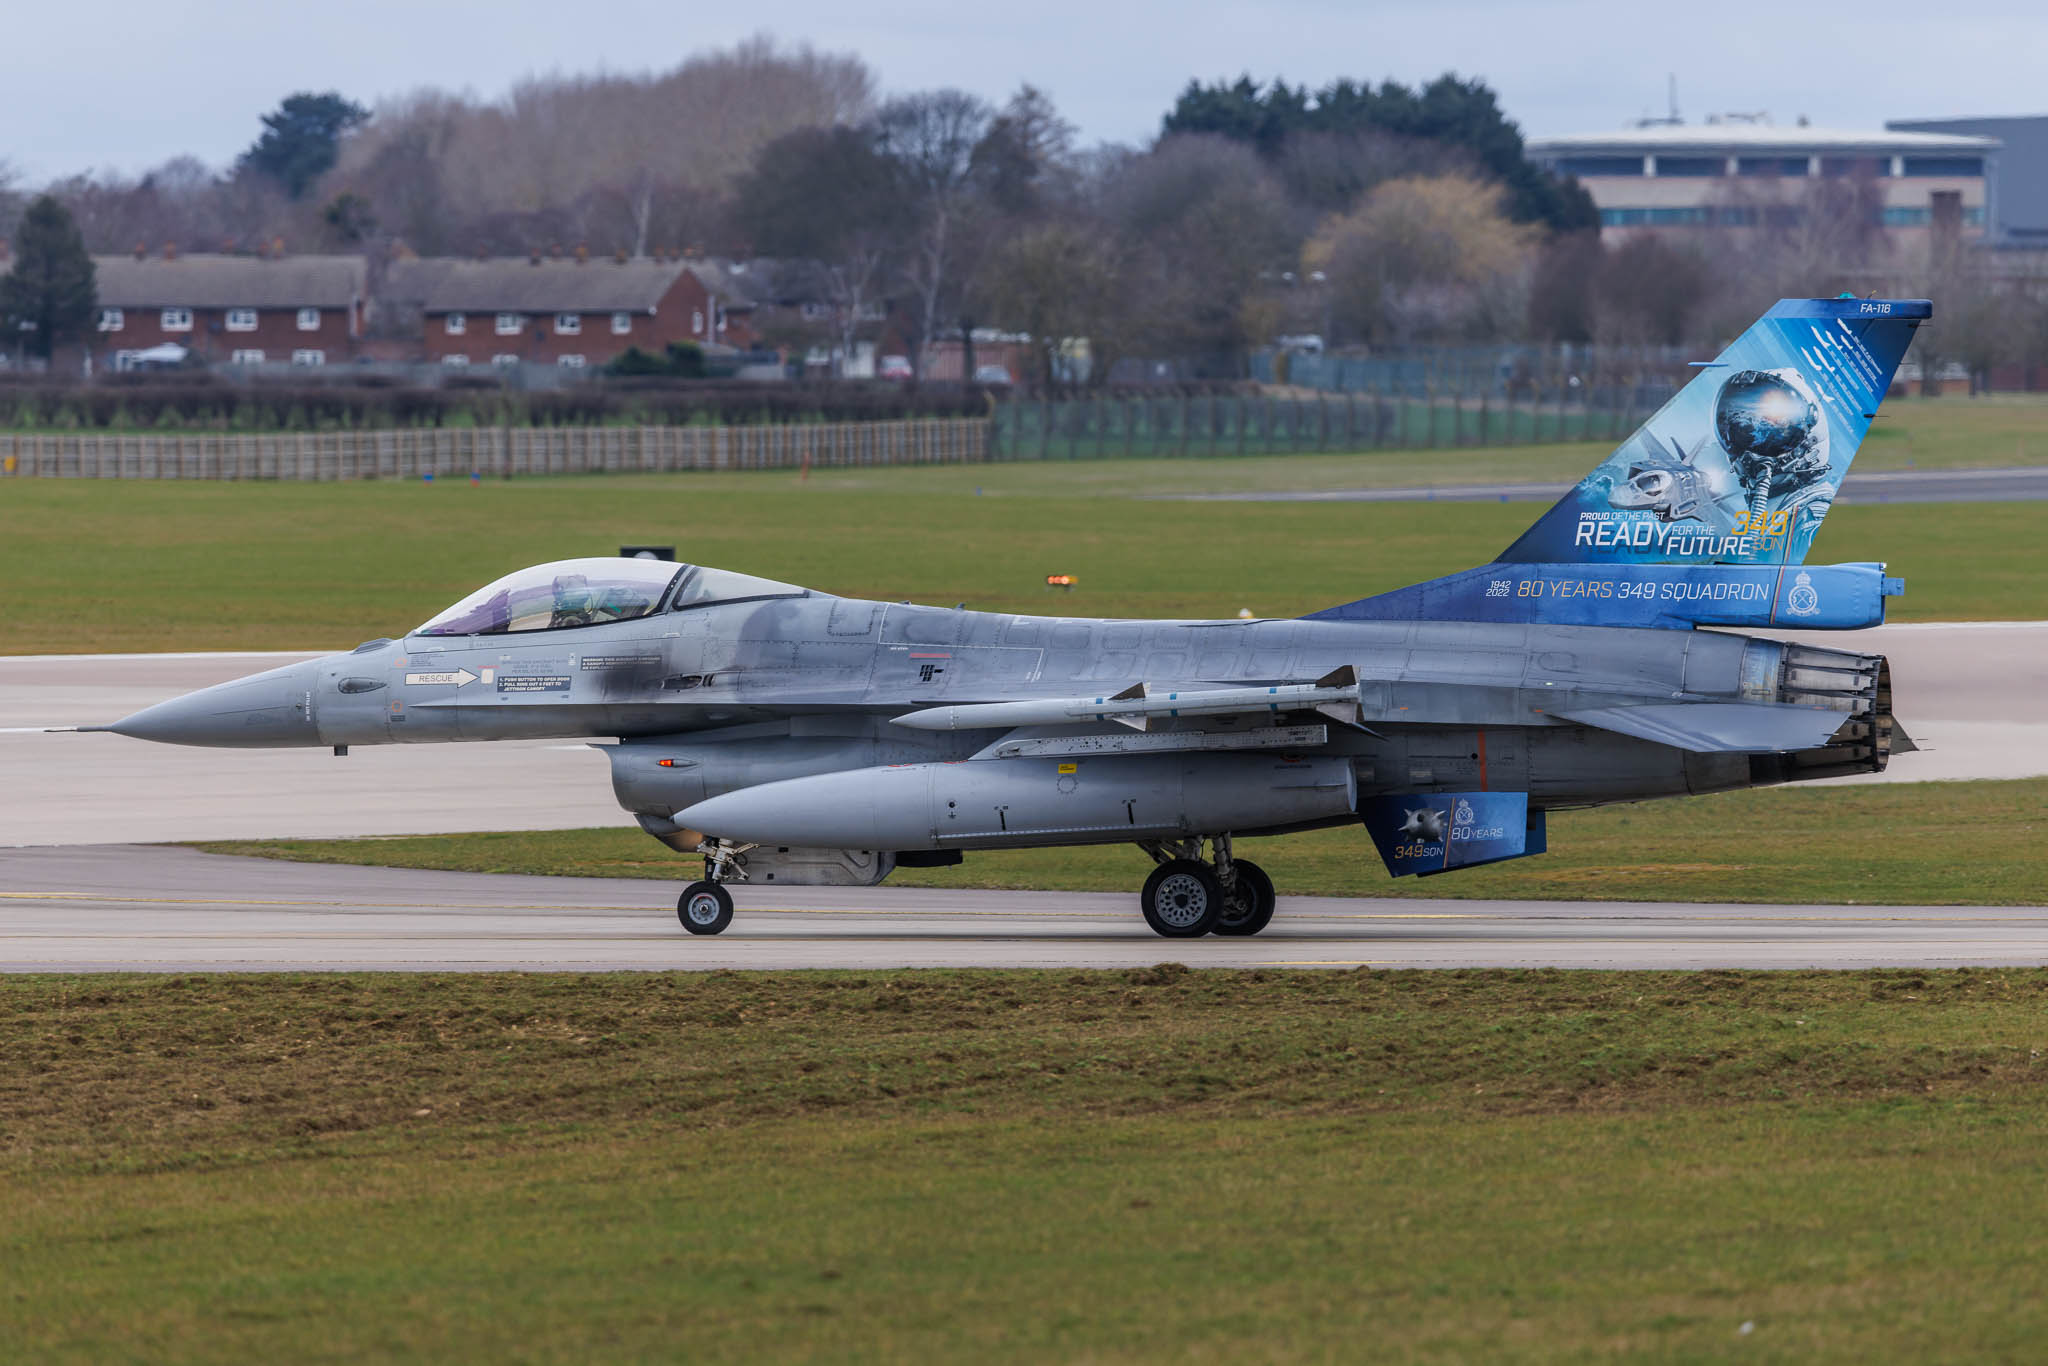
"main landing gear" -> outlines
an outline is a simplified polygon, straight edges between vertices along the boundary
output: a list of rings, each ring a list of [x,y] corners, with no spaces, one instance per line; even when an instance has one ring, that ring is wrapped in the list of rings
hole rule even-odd
[[[1273,916],[1277,897],[1271,880],[1257,864],[1232,857],[1230,835],[1212,838],[1213,859],[1201,861],[1201,839],[1171,842],[1147,841],[1139,844],[1158,864],[1141,891],[1141,910],[1148,925],[1162,937],[1192,938],[1211,933],[1234,936],[1255,935],[1265,928]]]
[[[745,882],[744,852],[753,845],[740,845],[725,841],[714,841],[702,846],[705,857],[705,878],[687,885],[678,901],[677,910],[679,921],[688,932],[698,935],[717,935],[733,922],[734,900],[722,884],[727,881]]]

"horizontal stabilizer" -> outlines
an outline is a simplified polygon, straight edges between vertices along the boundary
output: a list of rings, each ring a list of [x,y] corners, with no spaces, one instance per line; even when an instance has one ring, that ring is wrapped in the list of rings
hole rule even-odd
[[[1566,720],[1694,752],[1765,753],[1793,751],[1823,747],[1850,717],[1839,711],[1787,705],[1752,703],[1662,703],[1594,708],[1557,714]]]
[[[1428,875],[1545,852],[1548,847],[1544,811],[1529,808],[1527,793],[1485,791],[1388,794],[1362,800],[1357,810],[1392,876]]]

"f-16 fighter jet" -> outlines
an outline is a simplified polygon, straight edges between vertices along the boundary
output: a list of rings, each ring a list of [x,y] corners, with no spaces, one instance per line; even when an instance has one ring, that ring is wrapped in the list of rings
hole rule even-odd
[[[617,798],[651,836],[704,863],[677,906],[684,930],[716,935],[733,919],[733,889],[792,884],[877,885],[896,868],[950,865],[977,849],[1132,844],[1156,865],[1138,898],[1145,921],[1161,936],[1256,935],[1274,915],[1273,880],[1237,850],[1245,838],[1361,823],[1393,876],[1435,874],[1543,852],[1549,810],[1876,771],[1912,743],[1895,724],[1884,657],[1770,640],[1770,627],[1855,629],[1876,624],[1900,584],[1879,563],[1802,567],[1806,545],[1864,436],[1928,302],[1845,299],[1780,301],[1491,565],[1289,620],[1150,621],[1032,617],[853,599],[707,566],[608,557],[544,564],[505,575],[405,635],[175,698],[110,726],[124,736],[195,745],[264,747],[581,737],[604,740]],[[1685,451],[1701,515],[1680,520],[1612,492],[1627,485],[1636,449]]]

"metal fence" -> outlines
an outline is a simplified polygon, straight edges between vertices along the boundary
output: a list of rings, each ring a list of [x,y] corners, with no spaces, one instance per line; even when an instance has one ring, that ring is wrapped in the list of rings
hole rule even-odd
[[[1412,398],[1358,393],[1300,398],[1223,395],[1020,401],[999,405],[994,416],[990,458],[999,460],[1140,457],[1220,457],[1312,452],[1437,449],[1589,441],[1618,442],[1655,409],[1631,385],[1602,389],[1586,386],[1540,398],[1510,401],[1489,396]]]
[[[312,480],[699,470],[733,470],[979,462],[989,458],[990,423],[979,419],[914,419],[876,422],[717,426],[434,429],[262,434],[69,435],[0,433],[0,475],[46,477]]]
[[[1643,345],[1544,344],[1383,347],[1368,353],[1259,350],[1247,359],[1253,380],[1336,393],[1352,392],[1415,397],[1455,394],[1464,397],[1522,398],[1585,385],[1631,385],[1668,394],[1691,377],[1688,363],[1703,354],[1699,348]]]

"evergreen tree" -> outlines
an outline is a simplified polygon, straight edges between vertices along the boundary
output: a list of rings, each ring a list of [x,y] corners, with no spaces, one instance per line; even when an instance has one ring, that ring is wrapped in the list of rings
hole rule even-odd
[[[298,199],[337,162],[341,137],[371,117],[368,110],[335,92],[316,94],[300,92],[283,99],[277,111],[261,117],[266,130],[241,158],[240,168],[276,180],[292,199]]]
[[[97,304],[95,269],[80,231],[68,210],[55,198],[46,194],[28,205],[15,236],[15,268],[0,280],[0,329],[8,338],[20,338],[27,350],[48,360],[57,346],[86,332],[93,320]]]
[[[1509,214],[1520,222],[1541,222],[1562,233],[1598,226],[1597,209],[1576,181],[1558,179],[1527,160],[1520,132],[1499,109],[1494,93],[1482,82],[1445,75],[1416,90],[1389,80],[1378,88],[1341,78],[1316,91],[1276,81],[1263,89],[1246,76],[1231,84],[1191,82],[1163,121],[1163,133],[1209,133],[1253,144],[1268,158],[1278,158],[1293,135],[1304,133],[1378,133],[1437,142],[1462,151],[1507,188]]]

